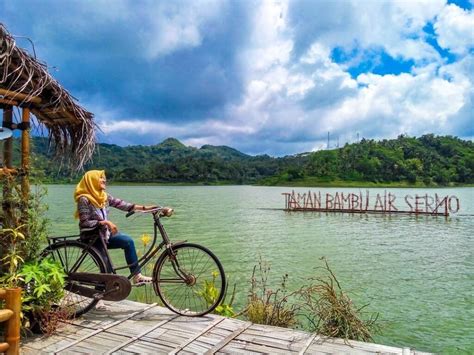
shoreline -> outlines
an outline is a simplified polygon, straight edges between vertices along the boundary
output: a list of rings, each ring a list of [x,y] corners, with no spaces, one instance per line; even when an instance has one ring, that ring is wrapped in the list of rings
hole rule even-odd
[[[329,182],[327,181],[309,181],[303,180],[301,181],[274,183],[275,184],[257,183],[254,184],[250,183],[223,182],[215,183],[207,183],[167,182],[112,182],[107,184],[110,186],[178,186],[189,187],[198,186],[202,187],[225,186],[245,186],[268,187],[287,187],[292,188],[296,187],[307,188],[321,187],[328,188],[416,188],[437,189],[460,188],[470,188],[474,187],[474,184],[458,184],[452,183],[448,185],[426,185],[422,183],[414,184],[410,184],[402,182],[381,183],[358,181],[345,181],[337,180]],[[45,182],[39,182],[38,185],[74,185],[78,182],[50,181]]]

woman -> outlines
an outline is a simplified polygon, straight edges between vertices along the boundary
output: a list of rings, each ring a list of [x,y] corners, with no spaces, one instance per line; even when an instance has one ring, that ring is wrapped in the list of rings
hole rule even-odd
[[[115,249],[120,248],[124,250],[126,261],[129,266],[131,273],[134,274],[133,281],[134,284],[142,284],[151,282],[152,278],[142,275],[138,263],[138,259],[133,239],[129,236],[118,231],[117,227],[112,221],[108,220],[108,210],[110,206],[128,212],[134,210],[148,210],[157,206],[149,206],[132,204],[113,197],[106,193],[106,178],[104,170],[92,170],[86,172],[76,187],[74,198],[77,204],[77,209],[75,217],[79,219],[79,224],[81,239],[86,239],[99,233],[100,237],[97,241],[95,245],[99,250],[103,250],[104,244],[109,249]],[[110,264],[107,259],[106,264]]]

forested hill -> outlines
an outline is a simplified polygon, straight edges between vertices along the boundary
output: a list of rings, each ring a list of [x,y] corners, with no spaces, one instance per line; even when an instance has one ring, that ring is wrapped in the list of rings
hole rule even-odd
[[[130,146],[124,147],[108,144],[98,144],[92,161],[85,166],[85,170],[92,169],[106,169],[108,180],[115,182],[152,182],[175,183],[202,183],[207,184],[224,183],[245,184],[254,183],[265,177],[273,176],[290,166],[288,162],[293,162],[295,157],[273,158],[265,155],[261,156],[250,156],[226,146],[219,146],[205,145],[200,148],[185,146],[175,138],[168,138],[159,144],[148,146]],[[50,159],[48,152],[47,139],[41,138],[33,138],[33,144],[34,158],[36,171],[43,172],[46,181],[70,182],[77,180],[77,176],[72,176],[69,171],[58,169],[58,163]]]
[[[401,183],[418,183],[429,185],[470,184],[474,183],[474,145],[472,141],[466,141],[450,136],[436,136],[429,134],[418,138],[401,136],[396,139],[378,141],[362,139],[359,143],[347,144],[342,148],[275,158],[266,155],[260,156],[250,156],[229,147],[205,145],[200,148],[186,146],[174,138],[169,138],[159,144],[150,146],[133,146],[123,147],[107,144],[98,144],[92,163],[87,164],[86,169],[106,169],[109,180],[120,182],[202,183],[207,184],[223,183],[246,184],[260,183],[274,185],[339,181],[356,182]],[[43,138],[33,138],[34,164],[37,171],[44,172],[46,181],[76,181],[77,177],[64,170],[58,172],[58,163],[51,160],[47,151],[47,140]]]

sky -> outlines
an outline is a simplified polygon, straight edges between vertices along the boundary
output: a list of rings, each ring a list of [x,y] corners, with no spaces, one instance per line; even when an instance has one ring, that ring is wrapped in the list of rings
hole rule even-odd
[[[363,139],[391,139],[400,135],[419,136],[424,134],[451,135],[470,140],[474,140],[474,0],[453,1],[439,0],[291,0],[287,1],[241,0],[185,0],[163,1],[141,0],[14,0],[0,0],[0,20],[16,38],[17,45],[33,53],[33,48],[26,36],[34,43],[34,51],[39,60],[47,63],[50,73],[89,111],[93,112],[100,130],[97,134],[98,141],[124,146],[157,144],[169,137],[174,137],[187,145],[199,147],[205,144],[230,146],[248,154],[280,156],[324,149],[332,148]]]

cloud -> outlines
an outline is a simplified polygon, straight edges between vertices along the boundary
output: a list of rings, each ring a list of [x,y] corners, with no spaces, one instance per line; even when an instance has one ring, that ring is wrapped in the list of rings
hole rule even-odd
[[[221,12],[225,6],[225,1],[211,0],[204,0],[206,1],[194,2],[177,1],[169,2],[159,2],[151,3],[152,7],[147,13],[147,28],[141,28],[140,37],[144,43],[145,52],[149,59],[155,59],[155,58],[188,48],[199,47],[204,39],[207,27],[217,20]]]
[[[180,136],[189,144],[211,143],[231,145],[250,153],[261,153],[280,154],[317,149],[326,146],[327,132],[333,137],[332,147],[338,137],[341,145],[346,141],[354,141],[357,135],[374,138],[395,137],[400,134],[418,135],[430,132],[438,133],[453,132],[453,117],[459,122],[469,122],[469,109],[471,105],[472,81],[466,80],[465,65],[461,66],[442,65],[438,54],[428,43],[424,43],[426,50],[416,44],[422,39],[401,38],[417,31],[421,33],[428,20],[435,17],[435,10],[419,6],[409,9],[413,20],[402,22],[399,8],[393,6],[385,11],[393,11],[394,22],[401,25],[393,46],[386,44],[389,51],[403,51],[403,56],[416,59],[420,64],[414,66],[412,72],[395,75],[377,75],[368,73],[352,79],[344,63],[335,63],[331,56],[333,46],[342,45],[344,41],[314,41],[296,57],[295,50],[298,40],[287,16],[289,9],[287,2],[262,2],[252,9],[253,16],[249,18],[249,32],[247,44],[238,56],[242,74],[242,90],[241,99],[227,103],[215,118],[179,127],[152,125],[161,136]],[[365,34],[366,46],[380,46],[379,34],[369,39],[368,29],[358,29]],[[353,17],[357,16],[357,11],[347,15]]]
[[[81,92],[80,101],[89,102],[101,96],[101,101],[116,109],[125,117],[148,118],[153,115],[157,119],[173,122],[184,122],[190,120],[199,120],[228,102],[239,98],[241,93],[241,79],[236,56],[239,51],[246,28],[246,7],[224,1],[201,1],[197,4],[188,1],[166,2],[145,1],[139,6],[133,1],[120,1],[116,2],[102,1],[91,3],[79,1],[64,2],[49,0],[40,3],[22,0],[6,7],[14,27],[9,29],[16,34],[28,34],[37,45],[37,54],[50,65],[56,67],[54,74],[64,86],[74,93]],[[19,7],[25,17],[18,18]],[[39,20],[30,23],[31,18]]]
[[[186,144],[194,146],[208,144],[223,145],[228,144],[229,137],[240,135],[244,136],[253,133],[246,127],[229,125],[216,120],[211,119],[198,123],[189,123],[178,125],[162,122],[157,122],[149,120],[118,120],[102,119],[97,122],[101,130],[101,141],[112,144],[125,145],[139,144],[144,145],[154,145],[169,137],[179,137]]]
[[[444,0],[402,1],[382,1],[378,0],[356,1],[334,2],[303,0],[293,1],[289,15],[289,20],[295,30],[295,55],[300,57],[315,41],[331,48],[342,47],[348,50],[359,47],[367,49],[381,48],[391,56],[406,59],[423,60],[427,59],[434,60],[438,59],[438,54],[433,48],[423,41],[424,34],[423,29],[427,22],[433,19],[442,8],[445,2]]]
[[[448,5],[440,12],[434,25],[435,30],[438,37],[438,42],[441,47],[449,50],[457,54],[462,55],[467,53],[474,48],[474,12],[471,10],[464,10],[453,4]]]
[[[103,132],[98,135],[101,141],[123,145],[136,144],[156,144],[171,135],[190,145],[212,144],[232,146],[250,154],[284,155],[326,147],[329,131],[332,144],[354,141],[358,136],[369,138],[391,138],[403,133],[411,135],[430,133],[472,137],[473,87],[472,19],[472,11],[441,0],[397,1],[379,0],[316,1],[308,0],[273,1],[191,0],[136,2],[129,0],[87,2],[48,0],[41,2],[20,0],[0,3],[3,20],[14,34],[27,35],[34,40],[38,56],[57,68],[52,73],[85,107],[94,112]]]

